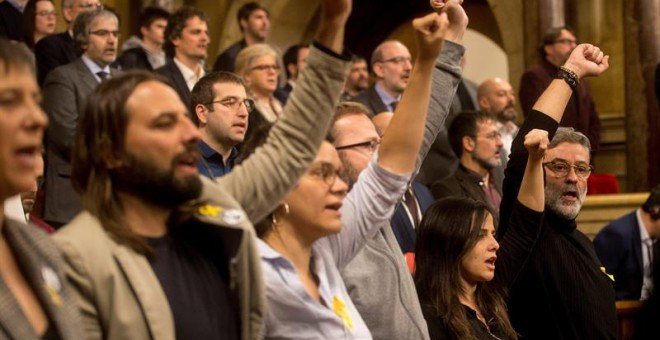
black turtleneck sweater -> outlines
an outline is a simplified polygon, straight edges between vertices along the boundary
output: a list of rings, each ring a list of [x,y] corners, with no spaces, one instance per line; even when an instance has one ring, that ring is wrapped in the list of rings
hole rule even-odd
[[[577,230],[575,221],[563,219],[549,211],[544,213],[538,229],[522,232],[517,228],[507,228],[521,183],[528,155],[523,143],[525,135],[534,128],[548,131],[551,140],[559,126],[553,119],[542,113],[533,110],[523,124],[512,145],[512,153],[505,173],[498,238],[503,241],[502,249],[508,244],[528,245],[531,249],[524,261],[503,261],[502,265],[513,264],[517,268],[501,268],[514,278],[509,286],[508,307],[513,326],[523,339],[615,339],[617,324],[613,283],[602,269],[591,242],[584,234]]]

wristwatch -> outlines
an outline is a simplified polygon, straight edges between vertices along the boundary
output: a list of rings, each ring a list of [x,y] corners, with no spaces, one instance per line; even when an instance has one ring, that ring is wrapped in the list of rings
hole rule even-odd
[[[556,76],[556,79],[562,79],[570,86],[572,90],[576,90],[575,89],[579,83],[579,80],[576,73],[573,71],[563,66],[560,66],[558,72]]]

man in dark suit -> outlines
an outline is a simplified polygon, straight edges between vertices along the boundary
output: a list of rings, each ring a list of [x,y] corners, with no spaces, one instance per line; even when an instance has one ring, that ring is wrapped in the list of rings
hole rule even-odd
[[[451,124],[449,130],[449,141],[453,151],[459,159],[459,167],[452,175],[434,183],[431,187],[431,191],[436,199],[454,196],[467,197],[483,202],[488,206],[495,219],[497,219],[502,195],[501,189],[496,182],[492,174],[495,169],[503,166],[501,156],[503,144],[497,126],[496,118],[490,114],[479,111],[467,111],[458,115]]]
[[[289,95],[294,87],[300,71],[305,65],[307,56],[309,52],[309,46],[306,44],[297,44],[288,48],[283,55],[283,62],[287,77],[287,81],[285,85],[279,88],[274,92],[274,96],[284,105],[285,105]]]
[[[140,26],[138,36],[141,40],[141,45],[124,51],[114,64],[118,68],[123,70],[134,69],[141,69],[151,71],[164,65],[166,61],[163,49],[164,39],[164,32],[167,25],[167,21],[169,17],[169,13],[163,9],[158,7],[147,7],[142,12],[140,16]]]
[[[103,80],[117,75],[117,71],[108,67],[116,58],[118,43],[118,20],[115,14],[106,10],[98,10],[79,14],[73,26],[73,31],[77,46],[83,52],[82,56],[71,63],[58,67],[49,74],[43,86],[43,106],[50,119],[46,140],[46,164],[44,214],[44,220],[56,228],[68,222],[81,208],[79,199],[71,184],[70,178],[71,174],[70,157],[74,142],[74,136],[78,119],[86,104],[87,97]]]
[[[4,36],[11,40],[19,41],[22,40],[23,14],[23,10],[27,0],[6,0],[0,3],[0,36]]]
[[[214,65],[213,71],[223,71],[234,72],[235,68],[235,60],[240,51],[249,46],[259,43],[264,43],[270,32],[270,24],[269,11],[262,5],[256,2],[248,2],[240,7],[237,13],[237,20],[240,30],[243,35],[242,39],[231,45],[218,56]]]
[[[387,40],[376,47],[372,55],[371,60],[372,70],[376,78],[375,84],[357,96],[353,100],[367,106],[371,111],[372,116],[384,111],[394,112],[397,105],[403,92],[406,88],[412,67],[412,61],[410,53],[406,46],[400,42],[395,40]]]
[[[203,63],[207,56],[207,51],[210,40],[208,33],[208,20],[205,13],[197,8],[187,6],[180,9],[170,16],[165,32],[165,53],[169,59],[165,65],[155,71],[167,78],[180,97],[183,103],[191,110],[191,92],[194,86],[205,74]]]
[[[656,186],[647,200],[640,208],[610,223],[599,232],[593,242],[597,255],[606,269],[607,273],[614,275],[614,284],[617,300],[647,300],[653,291],[652,274],[653,262],[660,260],[653,256],[653,249],[658,247],[656,238],[660,237],[660,186]]]
[[[402,200],[396,205],[395,210],[390,222],[393,233],[401,249],[402,253],[415,252],[416,230],[427,208],[433,203],[434,199],[428,188],[414,179],[406,191]],[[391,120],[393,113],[389,112],[383,112],[373,116],[372,121],[378,134],[382,138]]]
[[[42,39],[35,45],[35,51],[38,81],[41,86],[49,72],[59,66],[67,64],[75,60],[78,56],[76,52],[76,47],[73,36],[73,23],[77,16],[82,12],[94,10],[103,7],[99,0],[62,0],[62,15],[68,26],[66,31],[61,33],[52,35]]]

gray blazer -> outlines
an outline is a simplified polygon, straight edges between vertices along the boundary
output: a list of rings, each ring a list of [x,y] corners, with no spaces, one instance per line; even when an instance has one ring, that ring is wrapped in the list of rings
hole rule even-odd
[[[71,63],[58,67],[48,74],[43,86],[43,107],[49,118],[49,124],[45,138],[46,150],[44,220],[61,224],[69,222],[81,209],[79,197],[71,185],[71,155],[78,118],[83,111],[88,97],[99,83],[80,57]],[[111,68],[111,76],[117,76],[120,71]]]
[[[59,252],[49,238],[35,226],[26,224],[22,222],[6,219],[3,228],[3,232],[12,251],[21,268],[26,280],[30,285],[49,319],[49,327],[54,327],[62,339],[83,339],[80,316],[76,305],[75,296],[64,276],[62,259]],[[0,279],[0,339],[39,339],[4,280]]]
[[[390,226],[386,226],[371,239],[367,240],[365,247],[356,256],[341,273],[352,300],[372,333],[373,339],[429,339],[427,326],[423,316],[413,280],[405,262],[400,248]],[[437,59],[433,77],[433,87],[424,136],[417,160],[417,170],[438,132],[444,125],[455,92],[461,77],[461,70],[458,63],[465,50],[461,45],[446,41],[441,54]]]

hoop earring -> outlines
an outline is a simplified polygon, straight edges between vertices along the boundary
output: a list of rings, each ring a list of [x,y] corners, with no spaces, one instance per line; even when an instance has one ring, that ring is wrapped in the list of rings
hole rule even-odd
[[[289,215],[290,211],[290,207],[289,207],[288,203],[284,202],[282,204],[278,206],[271,216],[272,222],[273,225],[277,225],[279,223],[276,217],[276,214],[278,210],[282,207],[284,208],[284,216],[285,216]]]

